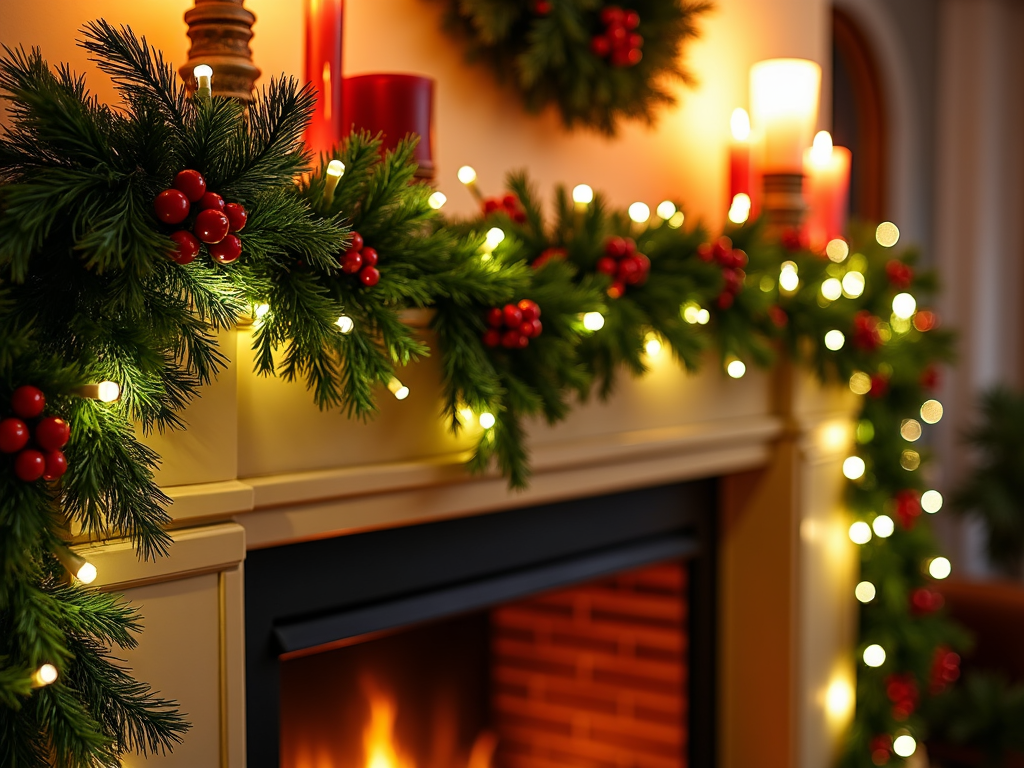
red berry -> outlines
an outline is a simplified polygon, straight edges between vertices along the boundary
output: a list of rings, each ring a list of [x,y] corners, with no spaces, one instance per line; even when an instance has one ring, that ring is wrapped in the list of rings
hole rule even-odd
[[[350,242],[347,250],[348,252],[359,251],[363,248],[364,242],[364,238],[357,232],[352,231]]]
[[[0,421],[0,453],[16,453],[22,449],[27,445],[30,435],[29,429],[25,422],[17,418],[8,418]]]
[[[628,36],[628,47],[631,49],[638,49],[642,48],[644,41],[643,37],[639,34],[633,33]]]
[[[624,14],[622,22],[625,27],[630,30],[636,29],[640,23],[640,15],[635,11],[629,11]]]
[[[625,256],[631,255],[636,252],[636,242],[631,238],[627,237],[622,239],[625,247]]]
[[[70,438],[70,428],[65,420],[53,416],[42,419],[36,426],[34,435],[36,443],[45,450],[50,451],[58,450],[64,447]]]
[[[11,407],[18,416],[27,419],[36,418],[42,413],[45,407],[45,398],[43,392],[34,386],[24,385],[14,390],[11,397]]]
[[[723,276],[725,280],[726,290],[731,293],[736,294],[741,290],[745,279],[745,275],[744,270],[727,268],[723,270]]]
[[[732,251],[733,266],[737,267],[742,269],[746,267],[749,262],[748,255],[742,250],[737,249]]]
[[[607,57],[611,50],[611,44],[608,38],[603,35],[597,35],[592,38],[590,47],[593,54],[601,58]]]
[[[518,348],[522,349],[526,348],[529,344],[529,339],[527,336],[520,334],[518,338]]]
[[[538,319],[541,315],[541,309],[537,303],[528,299],[523,299],[518,302],[518,307],[522,314],[522,320],[525,322],[531,322]]]
[[[709,243],[704,243],[697,247],[697,254],[700,259],[705,262],[711,262],[714,258],[714,247]]]
[[[502,346],[508,349],[518,348],[520,345],[520,341],[521,335],[518,330],[511,329],[505,331],[501,336],[501,342]]]
[[[524,320],[520,327],[520,333],[521,333],[528,338],[535,338],[539,336],[543,329],[543,325],[539,319],[535,319],[531,321]]]
[[[501,308],[494,307],[488,310],[486,317],[487,324],[492,328],[501,328],[504,323],[504,314]]]
[[[44,470],[43,479],[47,481],[51,481],[59,478],[64,475],[67,470],[67,461],[63,452],[59,450],[54,450],[46,453],[44,457]]]
[[[617,263],[615,259],[608,256],[606,256],[599,259],[596,265],[596,268],[598,272],[609,275],[614,275],[617,269]]]
[[[929,310],[920,310],[915,315],[913,319],[913,324],[916,329],[921,332],[926,332],[932,330],[937,325],[938,319],[937,315],[933,312]]]
[[[535,12],[539,15],[546,15],[550,13],[552,9],[552,3],[548,0],[537,0],[534,5]]]
[[[240,240],[235,234],[228,234],[221,242],[207,246],[212,259],[217,262],[223,264],[228,264],[233,262],[239,258],[242,250],[242,245]]]
[[[635,253],[633,258],[637,260],[640,266],[641,270],[645,276],[650,270],[650,260],[645,254],[639,253]]]
[[[501,334],[498,330],[491,328],[484,333],[483,338],[483,343],[488,347],[494,347],[498,346],[501,340]]]
[[[523,319],[523,313],[515,304],[506,304],[503,309],[503,317],[505,325],[510,328],[518,328]]]
[[[246,224],[248,215],[246,209],[241,205],[237,203],[228,203],[225,207],[224,212],[228,218],[231,232],[237,232],[243,230]]]
[[[208,191],[204,194],[199,202],[200,209],[205,210],[215,210],[224,213],[226,205],[222,196],[216,193]]]
[[[342,257],[341,264],[342,271],[348,274],[357,274],[363,266],[363,257],[360,251],[350,251]]]
[[[360,281],[366,286],[371,287],[377,284],[380,279],[380,272],[374,267],[365,265],[359,274]]]
[[[625,291],[625,284],[620,281],[614,281],[607,290],[607,295],[611,298],[616,299],[621,297]]]
[[[187,169],[179,172],[176,176],[172,185],[174,189],[178,190],[185,194],[189,201],[193,203],[197,202],[201,200],[206,191],[206,182],[204,178],[197,170]]]
[[[378,253],[373,247],[364,247],[361,252],[364,265],[373,267],[377,265],[378,259]]]
[[[496,212],[502,209],[501,201],[497,198],[487,198],[483,204],[483,209],[485,216]]]
[[[502,199],[502,204],[505,209],[512,211],[518,209],[520,203],[518,198],[515,194],[507,193]]]
[[[20,452],[15,459],[15,472],[18,478],[25,482],[33,482],[41,478],[45,471],[45,457],[40,451],[33,449],[27,449]]]
[[[616,49],[611,56],[611,62],[613,66],[622,68],[630,66],[630,50],[626,49]]]
[[[179,224],[188,217],[190,206],[189,200],[184,193],[176,189],[169,189],[161,192],[154,200],[154,209],[158,218],[165,223],[172,224]]]
[[[788,315],[782,308],[777,305],[772,305],[768,311],[769,317],[775,326],[779,328],[785,327],[788,323]]]
[[[622,23],[624,16],[622,9],[620,7],[612,5],[606,7],[601,10],[600,17],[601,22],[606,26]]]
[[[734,302],[734,297],[732,293],[724,292],[717,297],[716,303],[719,308],[724,310],[730,308]]]
[[[712,245],[712,251],[714,259],[720,263],[724,263],[730,256],[733,249],[731,239],[727,237],[721,237]]]
[[[511,219],[518,224],[524,224],[527,220],[527,216],[524,210],[517,210],[510,214]]]
[[[194,261],[200,250],[200,244],[198,239],[191,233],[186,230],[179,230],[172,233],[170,237],[174,242],[176,247],[170,256],[171,260],[180,265],[186,265]]]
[[[195,234],[199,239],[208,244],[219,243],[227,236],[230,228],[229,220],[223,212],[213,209],[205,209],[200,212],[196,218],[193,230]]]
[[[605,247],[605,252],[607,256],[617,259],[626,256],[628,249],[628,245],[625,239],[617,236],[613,236],[607,240]]]
[[[638,262],[632,257],[626,257],[621,260],[618,265],[616,276],[618,280],[627,284],[633,284],[635,279],[640,274],[640,267]]]
[[[551,260],[559,260],[567,258],[567,250],[559,247],[553,247],[545,250],[533,261],[531,266],[536,269],[539,268]]]

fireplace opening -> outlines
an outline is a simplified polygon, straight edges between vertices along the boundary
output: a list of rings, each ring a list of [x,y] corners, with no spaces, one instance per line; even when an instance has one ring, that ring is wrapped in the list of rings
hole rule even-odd
[[[714,765],[714,484],[703,481],[353,535],[251,552],[247,558],[246,632],[248,764],[254,768],[678,768]]]

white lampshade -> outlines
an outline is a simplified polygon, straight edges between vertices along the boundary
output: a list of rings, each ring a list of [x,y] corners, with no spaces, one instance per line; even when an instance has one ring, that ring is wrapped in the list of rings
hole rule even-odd
[[[769,174],[789,173],[802,174],[804,151],[811,146],[817,121],[821,82],[821,68],[816,62],[800,59],[773,59],[757,63],[751,69],[750,93],[753,125],[763,138],[763,171]]]

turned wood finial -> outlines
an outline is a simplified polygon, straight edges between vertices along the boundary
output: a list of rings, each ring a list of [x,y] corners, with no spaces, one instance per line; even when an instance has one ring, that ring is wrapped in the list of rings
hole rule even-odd
[[[195,0],[195,7],[184,14],[184,19],[189,26],[188,35],[192,42],[186,63],[178,71],[191,92],[197,87],[193,72],[194,67],[203,63],[211,66],[214,72],[213,91],[215,95],[232,97],[248,104],[252,99],[252,91],[261,71],[254,65],[249,43],[253,35],[251,28],[255,20],[255,15],[243,7],[244,0]]]

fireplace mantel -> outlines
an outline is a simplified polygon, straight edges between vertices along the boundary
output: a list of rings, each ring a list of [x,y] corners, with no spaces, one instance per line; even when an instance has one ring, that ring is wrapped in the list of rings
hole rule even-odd
[[[223,335],[233,364],[186,413],[190,431],[146,438],[165,459],[158,480],[172,500],[172,555],[156,563],[140,564],[122,541],[91,545],[88,556],[99,567],[101,587],[122,591],[141,607],[147,623],[139,650],[126,655],[141,677],[180,702],[196,727],[172,756],[125,765],[244,767],[243,560],[248,550],[701,478],[720,478],[719,545],[719,763],[728,767],[827,765],[852,707],[853,599],[856,556],[846,534],[841,465],[852,443],[854,403],[848,392],[818,387],[809,376],[783,365],[771,375],[752,372],[739,381],[726,377],[711,357],[700,375],[685,375],[666,354],[650,361],[651,373],[639,381],[624,375],[616,394],[606,403],[585,403],[557,428],[535,423],[530,430],[534,477],[528,490],[514,493],[497,474],[471,478],[460,468],[469,444],[448,435],[439,417],[438,371],[428,358],[402,374],[413,394],[405,401],[384,400],[378,419],[364,424],[316,410],[302,385],[252,376],[249,332],[243,329]]]

